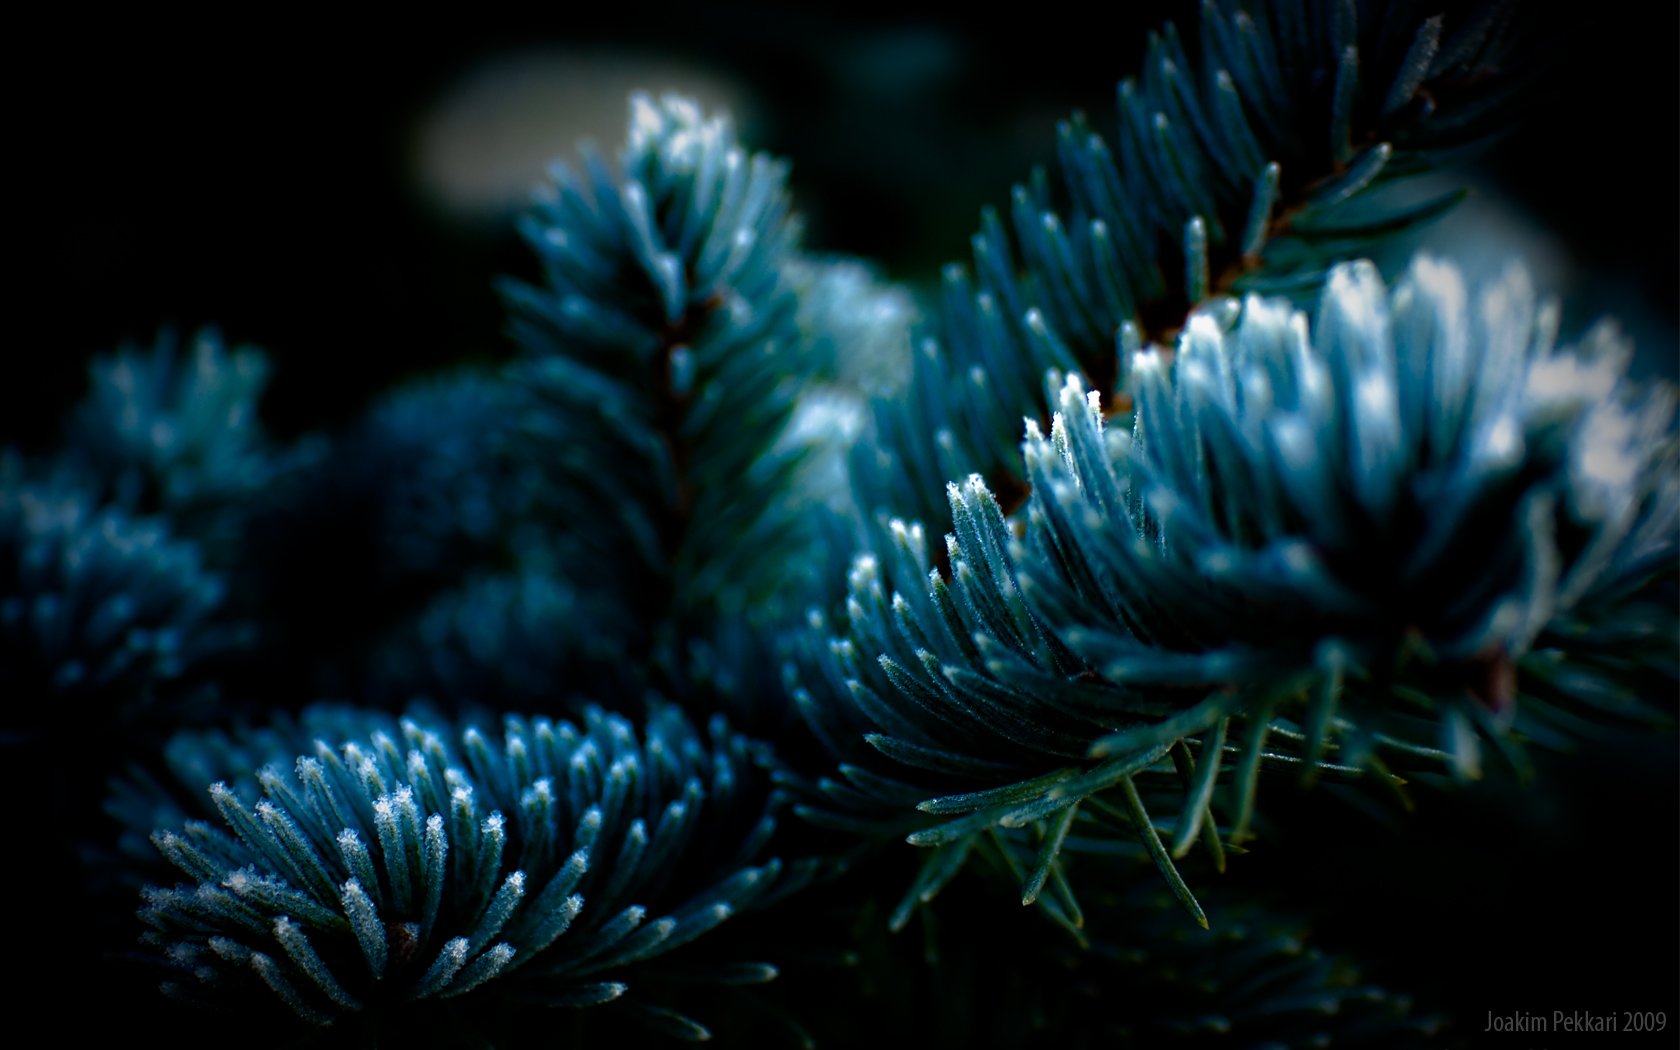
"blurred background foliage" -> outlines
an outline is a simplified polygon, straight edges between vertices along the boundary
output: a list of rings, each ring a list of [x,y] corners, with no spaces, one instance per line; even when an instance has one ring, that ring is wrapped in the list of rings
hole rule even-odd
[[[931,286],[943,261],[963,257],[980,208],[1054,153],[1054,122],[1075,108],[1110,128],[1115,81],[1138,65],[1146,31],[1164,19],[1192,24],[1195,5],[1182,2],[1085,8],[1038,2],[1001,17],[910,2],[881,15],[752,2],[657,8],[631,4],[555,5],[543,16],[501,20],[493,9],[360,21],[267,10],[164,25],[138,9],[92,24],[64,10],[12,38],[10,364],[0,384],[0,438],[30,450],[53,446],[94,353],[215,322],[232,343],[261,345],[276,363],[264,417],[283,437],[341,424],[399,378],[466,360],[511,357],[491,278],[535,269],[511,224],[549,155],[567,154],[580,135],[616,144],[630,88],[685,90],[735,113],[745,141],[788,158],[811,248],[866,257],[911,286]],[[1412,991],[1453,1019],[1472,1046],[1487,1011],[1666,1010],[1676,1018],[1677,812],[1673,736],[1651,741],[1613,741],[1544,763],[1533,786],[1496,775],[1464,793],[1418,795],[1418,815],[1381,822],[1354,819],[1328,792],[1275,800],[1265,836],[1229,879],[1316,915],[1322,946],[1358,956],[1372,977]],[[1592,19],[1576,5],[1558,5],[1570,51],[1527,123],[1478,163],[1475,199],[1428,234],[1443,246],[1510,246],[1528,256],[1541,287],[1561,293],[1574,323],[1613,313],[1636,338],[1643,372],[1675,374],[1679,304],[1677,8],[1661,5]],[[875,1001],[932,1045],[978,1045],[984,988],[966,1003],[887,989]],[[787,994],[818,1010],[853,999],[793,981]],[[989,950],[1053,930],[1013,919],[1001,924]],[[935,910],[959,924],[966,888]],[[1327,820],[1347,829],[1336,839],[1309,830]],[[1554,17],[1539,4],[1522,17]]]

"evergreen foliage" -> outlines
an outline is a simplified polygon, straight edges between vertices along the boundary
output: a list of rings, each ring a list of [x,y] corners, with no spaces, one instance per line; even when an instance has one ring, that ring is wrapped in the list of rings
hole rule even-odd
[[[800,369],[794,297],[782,260],[794,250],[783,163],[740,149],[727,122],[705,118],[688,102],[641,100],[633,105],[629,141],[618,172],[592,156],[582,177],[557,168],[554,198],[530,216],[523,231],[544,265],[544,288],[511,283],[504,288],[514,312],[514,336],[531,357],[519,380],[546,401],[551,455],[597,485],[615,486],[593,500],[607,512],[592,516],[630,547],[618,560],[644,563],[643,580],[664,577],[685,602],[715,601],[726,589],[763,593],[770,584],[751,585],[797,532],[780,500],[792,467],[791,457],[768,455],[792,414]],[[610,474],[597,467],[606,462],[626,464]]]
[[[246,642],[249,633],[224,614],[224,582],[207,568],[198,546],[172,534],[167,520],[131,516],[118,506],[97,504],[91,494],[62,481],[29,481],[19,460],[0,460],[0,694],[6,698],[4,721],[8,734],[56,733],[83,724],[112,729],[157,715],[181,718],[213,696],[216,687],[205,666]]]
[[[953,819],[909,832],[910,843],[940,846],[923,879],[946,878],[984,828],[1038,826],[1044,847],[1026,875],[1024,900],[1036,899],[1085,801],[1131,824],[1192,914],[1203,917],[1174,865],[1202,837],[1222,864],[1212,806],[1223,763],[1230,762],[1229,838],[1246,839],[1261,768],[1301,764],[1304,776],[1361,772],[1398,784],[1383,753],[1405,765],[1445,762],[1464,778],[1479,773],[1484,740],[1508,750],[1529,723],[1553,739],[1588,712],[1623,718],[1665,717],[1603,687],[1591,648],[1572,654],[1558,624],[1598,589],[1641,594],[1676,558],[1675,391],[1626,382],[1627,348],[1601,327],[1579,348],[1555,348],[1556,310],[1538,305],[1526,274],[1514,269],[1472,301],[1453,267],[1422,257],[1390,294],[1369,263],[1336,268],[1327,280],[1315,327],[1280,299],[1225,300],[1191,316],[1168,366],[1159,350],[1138,354],[1133,429],[1104,431],[1100,399],[1071,376],[1061,389],[1049,439],[1029,420],[1023,453],[1033,490],[1020,540],[980,477],[947,487],[955,530],[946,540],[949,577],[931,566],[920,527],[893,521],[887,577],[907,583],[889,596],[876,555],[863,555],[853,567],[847,635],[807,659],[818,665],[800,702],[828,741],[865,739],[892,762],[885,770],[842,742],[842,779],[825,790],[852,825],[908,807]],[[1162,844],[1136,781],[1184,782],[1170,851]],[[1680,627],[1673,612],[1638,603],[1624,613],[1600,605],[1605,629],[1627,614],[1629,631],[1674,639]]]
[[[1097,1045],[1138,1046],[1331,1046],[1408,1047],[1425,1045],[1438,1033],[1441,1019],[1414,1007],[1408,996],[1368,980],[1355,962],[1312,946],[1306,922],[1282,909],[1238,897],[1223,886],[1206,895],[1210,911],[1219,918],[1211,930],[1188,925],[1167,888],[1127,877],[1124,869],[1144,861],[1135,848],[1130,855],[1080,857],[1081,885],[1093,885],[1076,939],[1046,939],[1036,963],[1066,977],[1029,993],[1038,1001],[1024,1015],[1039,1015],[1041,1028],[1055,1033],[1058,1016],[1088,1017],[1086,1029],[1062,1034]],[[1034,859],[1029,843],[1004,839],[998,854],[1005,865],[1018,871]],[[1066,1001],[1092,1000],[1092,1008],[1070,1009]]]
[[[250,347],[227,350],[216,332],[208,330],[198,333],[183,352],[173,334],[163,334],[148,352],[128,346],[109,356],[96,358],[89,367],[90,390],[72,417],[65,458],[106,499],[135,514],[167,514],[184,532],[217,549],[237,542],[241,524],[236,517],[279,469],[256,412],[271,369],[265,355]]]
[[[255,776],[261,790],[217,780],[208,791],[219,821],[196,820],[154,833],[155,846],[188,880],[172,888],[147,888],[141,917],[173,975],[164,984],[168,994],[250,1009],[280,1003],[314,1024],[328,1024],[348,1012],[402,1009],[409,1001],[489,992],[545,1007],[596,1005],[633,994],[635,964],[671,951],[771,895],[782,865],[762,851],[774,828],[762,755],[718,720],[701,736],[673,707],[653,707],[642,735],[624,719],[589,708],[581,724],[507,718],[500,733],[340,710],[312,712],[301,728],[319,731],[314,747],[297,758],[294,773],[269,763]],[[642,1004],[669,1025],[704,1031],[694,1021]]]
[[[1045,372],[1080,372],[1104,396],[1128,395],[1131,354],[1177,329],[1187,311],[1210,296],[1250,290],[1313,293],[1332,262],[1372,250],[1380,239],[1441,213],[1453,197],[1420,202],[1384,189],[1493,133],[1515,83],[1534,73],[1532,52],[1510,48],[1499,4],[1426,15],[1414,6],[1307,0],[1274,5],[1241,5],[1204,0],[1194,59],[1171,24],[1152,38],[1141,76],[1121,81],[1113,147],[1078,114],[1058,126],[1059,188],[1041,170],[1013,191],[1009,212],[1013,238],[995,209],[987,209],[973,241],[973,274],[954,264],[945,273],[938,321],[918,345],[911,391],[874,404],[876,441],[860,445],[858,474],[869,507],[922,520],[941,533],[949,520],[937,494],[944,482],[979,472],[1014,510],[1025,478],[1017,447],[1018,419],[1045,417]]]
[[[521,710],[552,698],[555,683],[566,682],[585,696],[623,673],[614,666],[622,659],[621,642],[629,629],[615,603],[584,604],[593,594],[580,592],[555,575],[527,568],[510,572],[475,576],[429,603],[414,621],[398,628],[370,656],[370,690],[398,704],[414,696],[465,697],[496,710]],[[581,623],[593,624],[593,631],[579,630]]]
[[[1279,858],[1302,846],[1390,835],[1398,808],[1493,780],[1521,799],[1597,738],[1636,756],[1672,721],[1680,671],[1680,437],[1673,384],[1634,377],[1629,344],[1609,322],[1579,331],[1517,264],[1483,282],[1429,253],[1396,268],[1396,243],[1462,195],[1421,196],[1407,180],[1492,141],[1541,81],[1548,46],[1507,3],[1205,0],[1191,33],[1163,27],[1120,92],[1111,141],[1078,114],[1057,127],[1058,178],[1035,171],[922,302],[867,263],[806,250],[783,161],[742,146],[729,119],[679,97],[633,97],[623,152],[559,165],[518,227],[533,273],[500,281],[510,359],[405,378],[352,419],[292,440],[261,425],[268,358],[207,333],[97,359],[57,452],[0,455],[0,723],[8,755],[51,769],[58,796],[24,832],[45,868],[78,857],[81,920],[50,944],[97,957],[182,1041],[539,1044],[621,1040],[620,1021],[683,1040],[919,1038],[928,1045],[1410,1047],[1438,1037],[1432,974],[1355,955],[1377,938],[1319,947]]]
[[[527,405],[523,391],[493,375],[464,371],[411,384],[380,400],[348,441],[360,444],[341,459],[355,471],[340,482],[342,492],[365,494],[377,503],[367,516],[379,566],[396,585],[410,579],[452,581],[473,566],[506,562],[509,549],[524,541],[538,520],[545,489],[540,468],[516,450],[516,423]]]
[[[1555,306],[1539,304],[1526,274],[1516,269],[1471,297],[1452,266],[1420,257],[1390,293],[1368,263],[1333,270],[1310,332],[1305,315],[1251,295],[1228,323],[1211,311],[1193,316],[1169,365],[1159,352],[1138,357],[1135,428],[1105,448],[1100,406],[1072,380],[1063,388],[1050,439],[1031,432],[1024,452],[1035,488],[1022,564],[1030,602],[1105,680],[1219,692],[1195,733],[1238,711],[1268,713],[1299,704],[1290,735],[1303,736],[1310,762],[1333,750],[1343,764],[1364,765],[1376,750],[1442,751],[1466,777],[1479,769],[1478,739],[1502,737],[1513,718],[1547,718],[1527,686],[1540,635],[1601,586],[1643,586],[1675,555],[1674,390],[1635,386],[1624,378],[1631,350],[1604,328],[1589,332],[1581,346],[1557,348]],[[1638,629],[1672,634],[1680,623],[1646,608]],[[1544,658],[1573,664],[1590,654],[1548,648]],[[1100,754],[1123,748],[1105,739],[1093,745]]]
[[[514,338],[525,354],[509,374],[540,406],[525,431],[533,456],[554,470],[572,513],[562,525],[579,551],[561,562],[561,574],[590,583],[597,601],[625,603],[626,655],[649,664],[652,685],[678,694],[707,693],[749,727],[786,722],[777,692],[741,691],[746,678],[708,655],[739,640],[730,624],[764,603],[787,603],[780,567],[808,554],[819,541],[803,505],[812,500],[802,463],[812,449],[791,430],[800,393],[836,371],[832,314],[799,309],[798,288],[814,293],[838,285],[874,306],[866,275],[807,259],[798,251],[783,162],[741,149],[726,118],[704,116],[686,99],[633,99],[628,144],[616,169],[587,151],[582,174],[557,165],[552,194],[525,219],[521,231],[543,265],[544,285],[504,282]],[[851,321],[860,333],[873,332],[866,315]],[[780,680],[773,674],[754,677],[774,691]],[[596,583],[591,575],[604,567],[616,575]]]

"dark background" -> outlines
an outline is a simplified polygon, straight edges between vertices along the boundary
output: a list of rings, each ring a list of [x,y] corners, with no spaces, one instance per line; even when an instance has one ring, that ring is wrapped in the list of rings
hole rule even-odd
[[[1101,24],[1053,4],[1033,4],[1006,17],[950,16],[904,4],[880,19],[739,3],[674,14],[629,4],[556,6],[547,21],[498,22],[481,15],[357,25],[263,15],[175,24],[67,18],[15,32],[10,43],[9,348],[0,381],[0,442],[49,449],[93,352],[208,322],[271,353],[277,367],[264,415],[286,435],[339,423],[399,376],[466,358],[507,355],[490,278],[528,265],[507,222],[453,215],[429,197],[414,167],[420,131],[460,80],[500,56],[542,45],[601,56],[671,57],[733,81],[748,100],[747,141],[794,160],[793,183],[813,247],[872,258],[897,280],[928,281],[942,261],[963,256],[980,208],[1052,153],[1054,119],[1077,107],[1108,124],[1115,80],[1138,65],[1145,29],[1170,16],[1187,23],[1194,4],[1110,5]],[[1518,791],[1498,776],[1466,792],[1422,795],[1418,817],[1386,829],[1317,798],[1280,806],[1278,838],[1236,877],[1276,888],[1320,917],[1319,936],[1457,1021],[1456,1045],[1476,1045],[1485,1012],[1665,1010],[1678,1025],[1676,788],[1673,736],[1639,745],[1611,741],[1543,769],[1542,787]],[[1524,17],[1558,19],[1570,51],[1553,92],[1478,170],[1483,198],[1534,220],[1565,248],[1572,318],[1612,311],[1629,319],[1648,370],[1675,372],[1677,213],[1676,10],[1653,4],[1639,22],[1589,21],[1580,10],[1533,8]],[[1646,1045],[1637,1038],[1554,1037],[1554,1046]]]
[[[129,15],[86,25],[63,20],[14,38],[11,139],[13,372],[0,391],[0,438],[37,444],[55,436],[57,421],[81,388],[85,357],[123,342],[214,322],[230,340],[261,345],[279,364],[266,414],[283,433],[342,419],[398,374],[472,356],[506,353],[489,277],[527,266],[509,221],[458,222],[429,199],[416,172],[417,141],[450,92],[499,57],[553,47],[600,61],[671,59],[733,82],[750,104],[743,131],[750,143],[793,160],[793,183],[812,247],[875,259],[897,280],[930,281],[942,261],[963,256],[982,204],[1006,201],[1009,184],[1053,156],[1054,120],[1080,107],[1101,127],[1112,120],[1114,82],[1139,64],[1145,31],[1168,17],[1192,24],[1194,4],[1110,5],[1100,25],[1055,2],[996,19],[896,4],[892,16],[787,11],[771,3],[722,4],[678,13],[631,5],[565,5],[546,20],[496,21],[484,14],[383,24],[236,19],[163,25]],[[1676,308],[1676,14],[1656,4],[1639,23],[1590,22],[1570,8],[1529,8],[1523,17],[1557,21],[1566,52],[1554,90],[1484,167],[1483,198],[1541,217],[1589,284],[1569,290],[1572,309],[1656,318],[1671,372]]]

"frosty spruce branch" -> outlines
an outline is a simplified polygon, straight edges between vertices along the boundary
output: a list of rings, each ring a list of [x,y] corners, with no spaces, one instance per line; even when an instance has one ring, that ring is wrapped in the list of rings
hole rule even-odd
[[[1533,1033],[1657,1035],[1674,1019],[1670,1002],[1478,1001],[1465,973],[1517,968],[1548,932],[1650,907],[1594,888],[1524,909],[1502,897],[1549,865],[1661,872],[1680,667],[1680,398],[1593,303],[1559,297],[1517,257],[1494,269],[1459,260],[1453,229],[1427,225],[1463,198],[1459,165],[1545,94],[1560,47],[1519,4],[1206,1],[1188,31],[1160,28],[1108,114],[1074,115],[1055,128],[1055,159],[982,216],[966,262],[900,287],[873,265],[806,244],[786,162],[743,145],[730,118],[680,96],[633,96],[625,147],[558,164],[518,226],[525,271],[497,282],[509,353],[394,382],[348,421],[298,438],[265,420],[258,401],[281,365],[210,332],[97,357],[56,447],[0,449],[0,749],[44,803],[13,844],[38,874],[75,888],[44,972],[66,985],[97,959],[107,1021],[189,1045],[637,1045],[648,1037],[759,1045],[1423,1047]]]
[[[144,891],[146,936],[175,972],[163,987],[171,995],[282,1004],[305,1021],[327,1025],[342,1015],[431,999],[500,995],[522,1003],[575,1007],[639,997],[638,963],[666,955],[740,912],[780,893],[781,862],[764,854],[775,827],[764,757],[717,719],[703,736],[670,707],[650,710],[643,739],[626,720],[587,708],[582,724],[506,718],[499,732],[424,723],[351,710],[314,711],[291,741],[304,752],[291,769],[265,764],[246,789],[217,780],[198,808],[215,816],[156,831],[151,842],[187,882]],[[704,1034],[701,1024],[651,1003],[636,1004],[669,1024]]]

